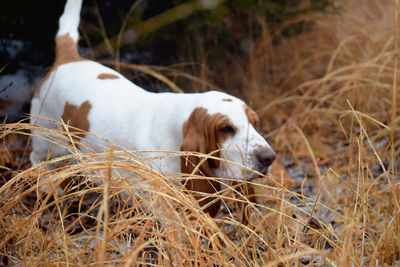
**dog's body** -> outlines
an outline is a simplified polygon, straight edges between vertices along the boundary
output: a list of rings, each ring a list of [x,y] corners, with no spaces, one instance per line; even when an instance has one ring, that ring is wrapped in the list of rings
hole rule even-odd
[[[164,93],[150,93],[137,86],[115,71],[100,64],[80,57],[77,50],[79,16],[82,0],[68,0],[63,14],[60,20],[59,30],[56,37],[56,61],[49,73],[41,83],[34,96],[31,108],[31,123],[49,128],[54,127],[48,120],[39,118],[42,117],[57,120],[63,119],[66,123],[105,138],[131,150],[195,151],[212,154],[236,163],[232,164],[209,159],[202,164],[197,173],[209,176],[242,180],[251,174],[236,164],[241,164],[265,174],[275,158],[275,153],[266,141],[253,129],[258,119],[256,114],[242,101],[230,95],[215,91],[204,93],[186,94]],[[191,173],[200,161],[197,157],[191,155],[188,159],[176,157],[166,157],[153,162],[153,167],[167,173]],[[48,157],[49,143],[42,138],[33,138],[33,150],[31,154],[31,163],[36,164]],[[202,180],[197,180],[191,189],[208,192],[215,192],[214,186],[200,185]],[[65,149],[57,148],[51,156],[55,157],[68,153]],[[86,135],[87,139],[96,138],[91,135]]]

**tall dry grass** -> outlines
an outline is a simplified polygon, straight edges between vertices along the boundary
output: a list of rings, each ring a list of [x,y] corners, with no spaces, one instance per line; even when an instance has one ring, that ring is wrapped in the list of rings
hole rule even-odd
[[[306,227],[307,212],[299,212],[300,219],[291,219],[293,207],[283,196],[289,191],[273,180],[275,187],[265,184],[251,183],[258,186],[258,191],[271,191],[266,202],[276,203],[265,206],[255,203],[251,203],[237,185],[233,185],[222,191],[217,197],[222,199],[226,211],[214,220],[202,211],[193,197],[183,189],[181,176],[166,176],[148,167],[149,158],[140,156],[145,152],[125,150],[112,143],[104,153],[91,153],[85,154],[75,148],[81,145],[94,149],[95,144],[88,144],[79,139],[79,133],[63,125],[53,130],[45,129],[24,123],[17,124],[2,125],[1,134],[3,139],[16,134],[29,135],[33,129],[55,145],[69,147],[70,155],[49,160],[15,174],[0,187],[1,203],[1,241],[2,255],[12,264],[32,266],[115,264],[132,265],[142,264],[173,265],[197,265],[208,266],[213,264],[252,265],[255,261],[267,262],[264,255],[274,258],[273,251],[269,250],[270,242],[275,235],[264,229],[270,227],[264,223],[267,218],[277,216],[269,213],[271,209],[283,201],[285,205],[280,205],[280,221],[293,220],[286,230],[295,233],[300,226]],[[185,153],[171,152],[160,153],[160,157],[180,156]],[[216,178],[209,178],[217,181],[224,182]],[[242,224],[248,220],[250,224]]]
[[[0,255],[3,264],[31,266],[118,265],[259,266],[379,266],[400,264],[400,219],[398,166],[399,156],[399,100],[398,87],[399,3],[395,0],[337,0],[343,10],[338,14],[316,14],[314,30],[285,40],[275,47],[271,42],[281,29],[272,32],[263,21],[263,36],[255,44],[248,58],[238,58],[232,55],[235,64],[231,64],[217,78],[237,84],[246,100],[256,108],[262,120],[262,128],[279,152],[279,158],[293,176],[296,170],[301,169],[301,186],[291,191],[285,187],[285,172],[278,168],[271,175],[251,182],[255,189],[257,203],[251,203],[237,185],[231,185],[218,196],[223,199],[224,207],[216,219],[212,219],[201,211],[193,198],[182,189],[179,176],[167,177],[149,168],[146,158],[117,147],[98,154],[85,154],[75,149],[78,138],[74,138],[73,128],[62,132],[63,138],[51,139],[71,148],[71,155],[46,162],[39,166],[18,168],[26,152],[13,153],[6,144],[17,135],[28,135],[32,125],[21,123],[1,126],[0,138],[3,142],[1,165],[7,176],[0,189]],[[49,137],[61,134],[58,130],[35,129],[45,132]],[[170,151],[166,156],[180,156]]]
[[[398,163],[400,154],[399,107],[398,67],[399,45],[399,1],[355,1],[336,1],[342,8],[340,15],[326,15],[318,17],[313,31],[284,41],[277,47],[273,47],[269,42],[274,34],[265,30],[265,37],[258,41],[253,52],[249,57],[248,77],[249,95],[256,95],[253,102],[264,119],[264,130],[269,133],[280,152],[291,156],[295,165],[302,165],[315,188],[315,194],[327,205],[342,214],[344,218],[337,233],[339,247],[333,251],[340,266],[355,265],[398,264],[400,248],[400,224]]]

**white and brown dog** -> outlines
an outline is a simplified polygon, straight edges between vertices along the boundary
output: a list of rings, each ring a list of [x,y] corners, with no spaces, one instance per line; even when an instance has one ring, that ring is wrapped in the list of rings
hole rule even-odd
[[[117,72],[96,62],[82,58],[78,55],[77,44],[79,36],[78,29],[82,0],[67,0],[64,12],[59,21],[59,29],[55,39],[56,43],[56,57],[54,65],[36,90],[31,106],[32,124],[50,128],[54,126],[47,118],[64,121],[75,127],[103,137],[128,149],[137,150],[194,151],[217,156],[237,164],[231,164],[213,159],[206,160],[199,168],[197,174],[211,177],[232,178],[240,181],[253,174],[239,166],[243,165],[260,173],[267,173],[276,156],[275,152],[262,136],[258,134],[254,127],[258,120],[257,114],[242,101],[230,95],[214,91],[203,93],[186,94],[168,93],[150,93],[134,84]],[[188,158],[166,157],[153,162],[152,167],[167,173],[192,173],[194,169],[202,160],[194,155]],[[49,143],[42,138],[34,137],[33,142],[33,150],[29,158],[34,165],[48,157]],[[212,194],[220,188],[219,184],[209,182],[205,179],[194,179],[188,187],[193,190]],[[219,209],[219,202],[206,209],[213,217]],[[59,148],[53,152],[52,157],[68,154],[67,149]],[[96,138],[87,134],[86,139]]]

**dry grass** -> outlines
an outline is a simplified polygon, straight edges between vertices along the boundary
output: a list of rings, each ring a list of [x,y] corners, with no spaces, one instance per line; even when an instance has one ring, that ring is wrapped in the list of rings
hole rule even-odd
[[[84,154],[75,148],[80,144],[74,132],[59,130],[67,127],[63,125],[55,130],[42,129],[25,123],[2,125],[2,139],[17,134],[28,134],[28,129],[38,131],[56,144],[69,147],[71,155],[47,161],[40,165],[32,167],[13,175],[0,189],[1,201],[1,222],[2,229],[0,246],[4,254],[12,264],[40,265],[127,264],[152,263],[162,265],[181,264],[198,265],[223,264],[248,265],[258,261],[265,261],[262,255],[269,254],[273,258],[267,240],[274,237],[266,229],[265,220],[271,216],[269,210],[277,204],[265,206],[249,202],[235,185],[222,192],[220,196],[229,211],[215,220],[203,213],[191,195],[184,192],[180,181],[182,177],[166,177],[148,167],[146,162],[151,159],[137,155],[144,154],[138,151],[133,152],[112,148],[104,153]],[[271,191],[266,202],[286,202],[280,209],[287,210],[293,209],[292,205],[282,197],[288,192],[277,183],[279,192],[274,187],[260,184],[258,191]],[[248,226],[238,221],[242,214],[239,203],[249,203],[246,214],[251,222]],[[159,156],[179,156],[183,153],[167,152]],[[281,221],[286,221],[288,210],[279,215]],[[306,225],[300,219],[295,225]],[[285,231],[297,231],[291,226]]]
[[[107,150],[102,154],[83,154],[75,149],[71,132],[63,132],[63,138],[56,141],[70,147],[72,155],[31,167],[25,162],[23,145],[14,140],[15,136],[28,135],[27,130],[34,126],[25,123],[2,125],[0,136],[2,141],[0,163],[4,180],[0,189],[0,253],[3,263],[32,266],[79,265],[132,265],[269,266],[300,266],[307,264],[314,266],[377,266],[400,264],[400,218],[398,165],[400,154],[398,67],[399,23],[398,19],[399,3],[393,0],[344,0],[338,2],[344,7],[340,15],[317,16],[314,31],[284,41],[278,46],[271,46],[272,38],[276,33],[264,28],[264,37],[257,41],[248,59],[231,57],[244,64],[230,64],[225,73],[219,73],[219,78],[241,85],[243,95],[257,110],[263,121],[263,129],[280,153],[280,159],[291,175],[303,178],[301,187],[288,190],[283,186],[286,173],[279,166],[270,176],[251,182],[256,189],[257,203],[252,203],[233,185],[221,194],[225,207],[216,219],[212,219],[201,211],[192,197],[173,181],[182,177],[167,177],[148,168],[146,164],[147,159],[129,151]],[[165,156],[179,156],[179,153],[168,152]],[[40,128],[52,136],[55,132]],[[56,164],[72,160],[74,164]],[[53,168],[44,168],[51,163]],[[300,176],[294,173],[300,169]]]

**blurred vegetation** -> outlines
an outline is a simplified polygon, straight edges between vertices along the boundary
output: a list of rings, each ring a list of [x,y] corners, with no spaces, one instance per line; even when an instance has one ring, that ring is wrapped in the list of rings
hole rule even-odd
[[[167,65],[183,61],[223,60],[227,51],[238,53],[246,53],[251,45],[251,41],[261,36],[266,24],[272,32],[283,25],[282,36],[291,36],[309,29],[311,24],[304,19],[295,23],[287,23],[295,18],[316,12],[331,12],[336,10],[333,0],[182,0],[167,0],[163,1],[149,0],[128,1],[124,0],[97,0],[95,1],[84,1],[81,26],[84,43],[90,47],[98,47],[100,43],[105,43],[108,36],[114,49],[121,46],[121,53],[135,51],[139,54],[130,63],[138,63],[158,65]],[[15,71],[20,68],[31,64],[49,66],[53,58],[53,38],[58,26],[57,22],[64,5],[64,1],[56,1],[44,0],[34,4],[29,0],[17,0],[3,4],[0,13],[0,57],[2,65],[11,63],[5,71]],[[11,58],[6,47],[10,45],[7,40],[23,40],[25,48],[17,57]],[[138,36],[127,42],[123,38],[121,45],[117,45],[117,39],[121,31],[129,33],[130,29],[137,30]],[[281,34],[273,40],[279,42]],[[102,56],[108,53],[98,53]]]
[[[333,0],[291,0],[287,1],[279,0],[267,0],[263,1],[253,0],[176,0],[166,1],[144,0],[135,2],[129,7],[119,8],[115,13],[119,15],[110,20],[108,6],[97,0],[97,7],[89,9],[88,13],[82,16],[87,19],[82,24],[86,43],[92,46],[97,59],[111,54],[116,59],[132,63],[163,66],[191,62],[185,66],[184,71],[200,77],[221,88],[240,97],[246,97],[241,84],[227,83],[218,77],[218,73],[230,65],[233,57],[247,58],[261,43],[268,42],[272,46],[277,45],[286,39],[311,30],[316,16],[331,13],[336,13],[340,10]],[[181,79],[175,82],[187,92],[207,90],[211,88],[200,88]],[[153,84],[147,87],[146,82],[135,80],[145,88],[158,88]],[[204,71],[211,74],[216,72],[216,77],[204,76]],[[99,19],[104,21],[98,26]]]
[[[133,10],[120,10],[119,22],[107,23],[105,30],[113,45],[117,47],[116,40],[124,20],[126,21],[125,31],[133,30],[137,35],[131,40],[121,43],[121,47],[127,49],[156,46],[155,53],[162,53],[152,64],[168,64],[175,63],[177,58],[181,58],[198,61],[203,60],[205,55],[208,59],[215,60],[223,58],[224,51],[229,51],[237,53],[248,52],[249,40],[256,39],[262,35],[263,26],[267,25],[272,31],[287,23],[288,25],[283,27],[282,32],[283,36],[288,37],[309,30],[312,23],[303,20],[292,23],[288,22],[300,16],[306,16],[314,12],[333,12],[338,10],[333,0],[291,0],[287,1],[281,0],[232,0],[228,1],[220,0],[179,0],[165,1],[161,4],[157,1],[135,1]],[[104,42],[104,37],[99,30],[97,34],[91,35],[90,39],[96,42]],[[161,50],[164,46],[167,51],[164,55]],[[280,36],[273,41],[279,43]]]

